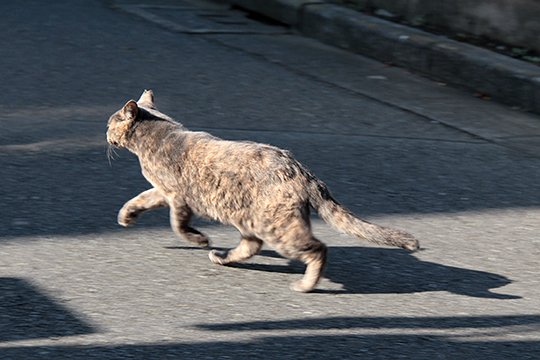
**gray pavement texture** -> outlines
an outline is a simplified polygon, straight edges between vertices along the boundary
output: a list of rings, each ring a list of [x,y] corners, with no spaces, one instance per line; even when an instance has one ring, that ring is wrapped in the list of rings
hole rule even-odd
[[[1,73],[0,124],[0,359],[238,359],[245,358],[396,359],[538,359],[540,355],[540,285],[539,281],[540,229],[540,119],[380,63],[301,37],[289,29],[247,18],[244,13],[199,2],[127,2],[29,0],[0,2]],[[329,266],[317,291],[306,295],[289,291],[287,283],[301,276],[303,265],[282,258],[268,248],[246,263],[225,267],[211,265],[206,252],[176,239],[169,228],[166,210],[145,214],[136,226],[125,230],[116,225],[116,211],[131,197],[148,188],[134,156],[122,150],[110,165],[106,159],[105,129],[108,116],[147,87],[154,90],[158,107],[192,129],[205,130],[229,139],[249,139],[288,148],[330,186],[336,199],[366,219],[411,231],[420,239],[424,250],[411,254],[399,249],[375,247],[340,234],[314,218],[314,232],[329,245]],[[234,229],[198,219],[196,225],[210,236],[218,247],[233,247],[240,237]],[[245,22],[247,31],[232,30]]]
[[[499,101],[540,114],[540,66],[522,61],[462,42],[455,41],[444,36],[423,31],[383,19],[363,14],[342,4],[336,4],[330,1],[292,0],[269,0],[263,1],[241,0],[220,0],[228,3],[245,8],[294,27],[305,35],[333,45],[371,57],[383,62],[391,63],[414,71],[485,96],[489,96]]]

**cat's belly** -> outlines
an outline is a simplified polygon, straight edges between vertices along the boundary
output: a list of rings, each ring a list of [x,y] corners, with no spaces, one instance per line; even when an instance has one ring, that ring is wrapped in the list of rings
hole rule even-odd
[[[152,186],[160,191],[168,200],[169,204],[174,203],[184,204],[197,216],[221,222],[222,224],[236,225],[238,219],[245,215],[248,211],[248,204],[241,204],[238,200],[231,196],[222,196],[219,192],[199,191],[194,191],[196,186],[184,186],[176,181],[158,177],[153,174],[143,171],[143,175]]]
[[[233,207],[225,203],[221,203],[216,201],[209,201],[209,199],[201,198],[193,198],[188,196],[185,200],[189,208],[198,216],[221,222],[221,223],[235,226],[240,223],[239,219],[245,218],[246,214],[249,212],[247,208],[243,208]]]

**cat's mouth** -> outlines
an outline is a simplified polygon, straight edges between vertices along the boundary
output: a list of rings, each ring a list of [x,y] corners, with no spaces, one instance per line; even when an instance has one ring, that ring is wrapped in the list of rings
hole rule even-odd
[[[107,144],[108,142],[110,148],[111,145],[118,148],[119,147],[119,143],[118,142],[114,140],[109,137],[109,134],[107,134]]]

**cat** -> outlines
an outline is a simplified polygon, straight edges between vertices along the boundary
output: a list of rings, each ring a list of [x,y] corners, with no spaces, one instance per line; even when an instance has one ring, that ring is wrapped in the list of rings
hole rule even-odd
[[[321,277],[327,260],[327,247],[313,236],[310,223],[310,208],[314,208],[322,219],[336,229],[376,244],[396,246],[413,251],[419,248],[419,242],[411,235],[402,231],[382,227],[360,219],[342,206],[332,197],[326,185],[295,159],[290,152],[269,145],[246,141],[230,141],[221,139],[205,132],[191,131],[156,109],[152,90],[145,90],[138,101],[130,100],[108,119],[107,140],[110,146],[127,149],[138,156],[143,174],[153,187],[128,201],[118,213],[118,223],[124,227],[133,224],[139,214],[147,210],[169,206],[171,227],[176,234],[188,241],[203,247],[210,247],[209,239],[202,233],[188,225],[193,214],[236,226],[242,237],[236,248],[226,251],[210,250],[209,257],[213,263],[223,265],[248,259],[259,252],[264,241],[285,257],[302,261],[306,264],[305,276],[291,284],[290,288],[295,291],[308,292],[314,290]]]

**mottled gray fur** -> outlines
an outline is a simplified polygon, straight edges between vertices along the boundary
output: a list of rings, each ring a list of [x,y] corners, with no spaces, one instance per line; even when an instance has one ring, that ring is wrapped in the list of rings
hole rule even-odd
[[[118,215],[118,223],[124,226],[132,224],[141,212],[158,207],[169,207],[171,225],[176,234],[203,247],[209,247],[209,240],[204,234],[189,226],[190,217],[194,214],[235,226],[242,236],[238,247],[227,251],[210,250],[209,257],[214,264],[225,264],[245,260],[258,253],[264,241],[286,257],[303,261],[307,265],[304,277],[290,286],[294,290],[304,292],[311,291],[317,284],[325,267],[327,247],[312,235],[309,213],[312,206],[328,224],[344,232],[377,244],[396,246],[415,251],[419,246],[418,241],[411,235],[402,231],[385,228],[359,219],[333,199],[325,184],[316,177],[287,151],[268,145],[244,141],[227,141],[203,132],[190,131],[155,109],[152,91],[145,91],[137,102],[131,100],[120,110],[111,116],[108,122],[107,141],[111,145],[128,149],[138,156],[144,177],[154,186],[130,200],[123,206]]]

